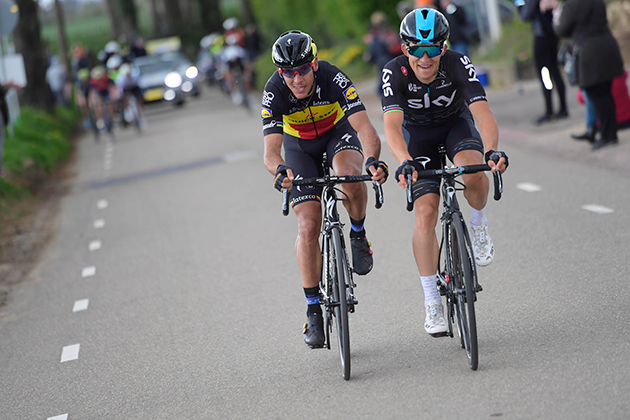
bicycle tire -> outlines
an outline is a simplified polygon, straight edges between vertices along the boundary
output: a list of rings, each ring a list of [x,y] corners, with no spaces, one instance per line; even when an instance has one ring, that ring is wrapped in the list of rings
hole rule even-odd
[[[347,381],[350,377],[351,366],[350,355],[350,345],[348,315],[346,287],[346,275],[347,263],[342,245],[341,236],[341,231],[337,228],[332,228],[332,255],[335,260],[335,271],[333,279],[334,284],[333,289],[333,297],[335,302],[334,313],[336,320],[337,339],[338,343],[343,378]]]
[[[476,370],[478,366],[478,345],[475,308],[474,306],[475,298],[473,271],[471,264],[473,263],[470,244],[467,241],[464,224],[460,217],[455,216],[450,223],[451,259],[454,287],[458,292],[455,298],[457,325],[462,347],[466,350],[468,360],[471,369]],[[462,289],[465,293],[459,293]]]

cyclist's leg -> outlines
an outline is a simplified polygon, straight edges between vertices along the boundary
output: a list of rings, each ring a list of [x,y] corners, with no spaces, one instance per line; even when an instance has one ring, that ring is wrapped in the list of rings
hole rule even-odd
[[[340,176],[347,175],[361,175],[363,171],[363,157],[361,144],[355,131],[349,123],[339,123],[332,131],[329,138],[327,148],[327,154],[330,162],[335,174]],[[366,214],[367,200],[367,188],[365,183],[350,183],[342,184],[343,191],[347,194],[349,199],[343,203],[350,217],[356,220],[360,220],[364,218]]]
[[[452,125],[449,131],[445,142],[445,146],[448,156],[455,165],[459,166],[479,164],[484,163],[483,158],[484,147],[478,130],[475,128],[473,118],[470,111],[466,111],[461,114],[459,119]],[[489,183],[487,175],[483,172],[472,174],[467,174],[462,176],[465,185],[464,196],[472,208],[480,210],[485,207],[489,190]]]
[[[485,172],[463,175],[463,180],[466,187],[463,194],[471,208],[471,215],[470,226],[472,235],[473,248],[477,265],[484,266],[492,262],[494,255],[494,246],[488,232],[486,213],[487,198],[489,191],[489,181]],[[450,131],[446,144],[446,149],[449,156],[454,163],[459,166],[479,164],[483,164],[483,144],[475,127],[470,113],[463,112],[459,120]]]

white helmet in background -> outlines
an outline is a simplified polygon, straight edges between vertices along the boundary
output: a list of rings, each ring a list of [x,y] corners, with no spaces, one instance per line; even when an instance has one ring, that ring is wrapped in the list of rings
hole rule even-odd
[[[110,70],[110,71],[119,69],[123,63],[123,62],[122,58],[118,55],[112,55],[107,61],[106,65],[108,70]]]
[[[115,41],[110,41],[105,45],[104,49],[106,53],[111,54],[119,54],[120,52],[120,48],[119,44]]]
[[[123,63],[120,67],[120,74],[122,74],[124,76],[128,76],[131,72],[131,65],[128,63]]]

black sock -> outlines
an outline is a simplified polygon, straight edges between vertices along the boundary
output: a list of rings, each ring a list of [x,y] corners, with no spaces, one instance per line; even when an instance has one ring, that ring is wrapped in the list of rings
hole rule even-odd
[[[364,227],[365,217],[363,219],[359,220],[358,221],[351,218],[350,219],[351,223],[350,238],[363,238],[366,236]]]
[[[313,313],[317,313],[321,314],[322,312],[320,303],[319,298],[319,287],[313,287],[309,288],[304,288],[303,287],[307,302],[307,317]]]

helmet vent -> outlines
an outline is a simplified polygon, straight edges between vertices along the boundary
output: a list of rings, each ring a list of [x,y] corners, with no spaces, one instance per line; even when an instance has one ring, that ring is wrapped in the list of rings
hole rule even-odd
[[[419,31],[423,39],[427,39],[431,32],[431,30],[421,30]]]
[[[421,11],[420,9],[421,15],[422,13],[424,19],[427,19],[428,13],[429,15],[429,10],[427,9],[422,9]]]

